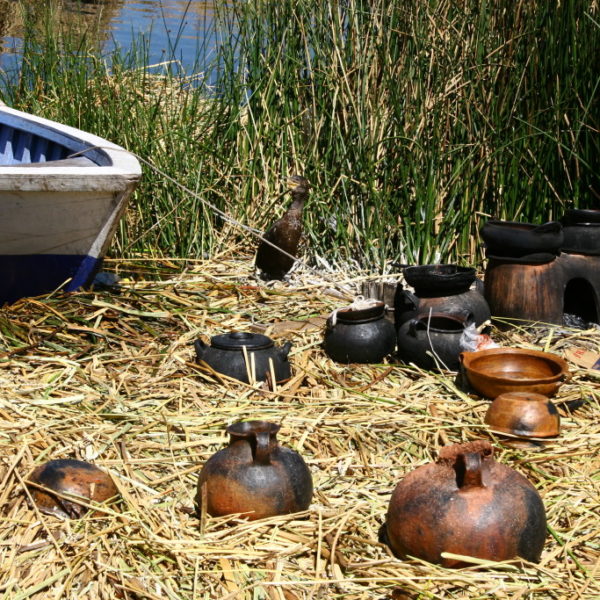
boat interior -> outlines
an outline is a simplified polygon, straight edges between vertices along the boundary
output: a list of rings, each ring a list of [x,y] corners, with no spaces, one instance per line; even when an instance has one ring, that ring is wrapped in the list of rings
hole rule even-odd
[[[58,129],[53,128],[34,121],[28,121],[11,114],[0,112],[0,166],[48,166],[49,162],[62,166],[112,166],[112,162],[108,154],[103,150]]]

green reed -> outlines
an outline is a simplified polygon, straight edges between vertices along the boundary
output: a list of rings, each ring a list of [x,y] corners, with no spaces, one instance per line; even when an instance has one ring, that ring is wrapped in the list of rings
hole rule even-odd
[[[305,216],[309,251],[332,259],[353,260],[376,271],[389,262],[478,261],[482,255],[477,231],[487,217],[537,222],[558,218],[567,206],[597,207],[600,190],[600,80],[596,66],[600,35],[598,15],[591,0],[565,0],[559,4],[524,0],[388,2],[384,0],[279,0],[253,0],[216,6],[216,21],[206,20],[220,38],[214,55],[196,57],[203,70],[191,83],[174,70],[153,76],[143,38],[128,52],[103,57],[94,47],[91,35],[57,35],[54,27],[41,36],[37,22],[30,25],[20,79],[4,85],[7,103],[86,129],[126,146],[190,189],[245,224],[263,230],[279,211],[283,177],[293,172],[305,172],[314,188]],[[227,226],[198,200],[146,166],[144,178],[121,229],[113,253],[196,257],[247,233]]]

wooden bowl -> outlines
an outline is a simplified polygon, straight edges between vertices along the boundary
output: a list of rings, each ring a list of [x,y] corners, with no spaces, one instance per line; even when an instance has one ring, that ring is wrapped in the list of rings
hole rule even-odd
[[[63,518],[81,518],[88,510],[87,503],[102,503],[117,495],[117,489],[110,475],[90,463],[73,459],[58,459],[48,461],[34,470],[29,477],[28,485],[32,499],[41,512]],[[99,513],[95,510],[94,515]]]
[[[545,395],[527,392],[509,392],[500,395],[493,400],[485,416],[484,421],[492,431],[523,437],[545,438],[558,436],[560,429],[560,418],[557,410],[553,403]]]
[[[528,392],[551,396],[555,394],[564,381],[568,380],[571,376],[566,362],[555,354],[532,350],[515,348],[494,348],[475,352],[464,352],[459,355],[463,371],[470,384],[479,394],[492,399],[504,393],[511,392]]]

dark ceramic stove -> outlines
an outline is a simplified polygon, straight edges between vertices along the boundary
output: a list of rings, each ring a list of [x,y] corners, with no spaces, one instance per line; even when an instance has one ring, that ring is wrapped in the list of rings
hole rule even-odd
[[[573,223],[573,215],[565,216],[562,234],[557,236],[562,240],[557,252],[554,239],[546,245],[537,238],[538,244],[534,253],[522,253],[517,246],[512,247],[512,222],[505,222],[499,228],[494,221],[494,236],[493,241],[485,225],[481,233],[486,242],[488,262],[485,273],[485,295],[493,317],[509,321],[533,321],[556,324],[591,323],[600,323],[600,224],[595,222],[587,223]],[[502,257],[493,253],[494,249],[500,245],[501,237],[498,231],[506,232]],[[551,226],[542,229],[545,235],[556,228],[553,221]],[[528,224],[530,232],[536,228]],[[491,248],[486,237],[492,243]],[[519,228],[519,235],[524,230]]]

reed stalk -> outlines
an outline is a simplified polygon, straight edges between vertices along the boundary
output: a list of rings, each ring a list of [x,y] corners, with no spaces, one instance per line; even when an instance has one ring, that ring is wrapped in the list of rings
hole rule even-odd
[[[331,261],[349,261],[381,272],[391,263],[478,262],[483,258],[477,231],[488,216],[539,223],[560,217],[567,206],[596,207],[600,193],[600,116],[599,75],[595,67],[600,39],[597,4],[591,1],[567,0],[558,4],[501,0],[493,2],[348,0],[344,2],[304,0],[254,1],[216,4],[214,17],[206,17],[206,34],[217,42],[212,52],[205,45],[191,62],[195,71],[182,74],[175,37],[168,53],[174,60],[158,71],[148,64],[147,39],[137,40],[129,50],[102,54],[91,32],[57,35],[56,23],[41,29],[38,21],[28,25],[19,76],[4,75],[3,96],[9,104],[86,129],[120,143],[247,226],[263,229],[283,210],[280,196],[286,174],[303,171],[315,188],[306,209],[307,261],[319,254]],[[227,226],[193,194],[185,193],[148,167],[112,250],[114,255],[201,256],[248,237],[247,231]]]

